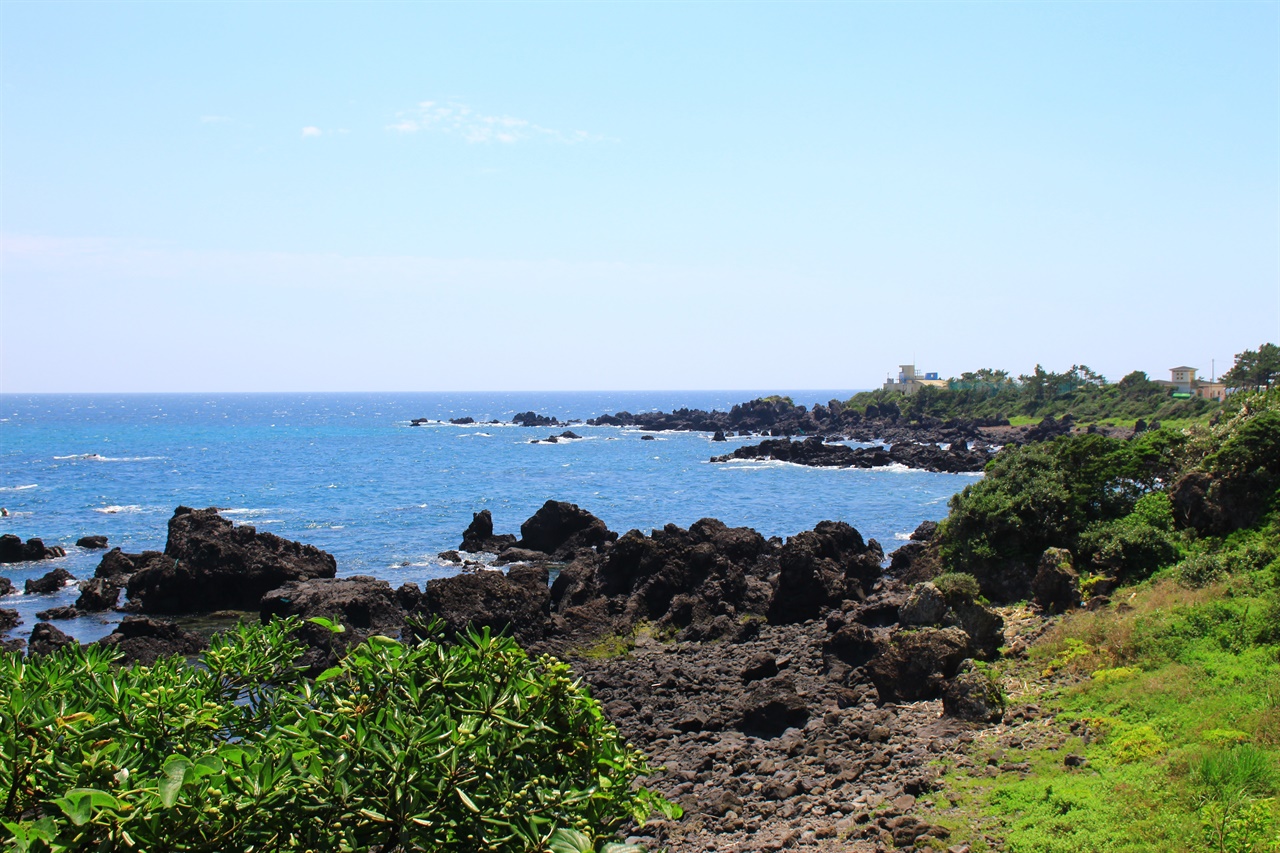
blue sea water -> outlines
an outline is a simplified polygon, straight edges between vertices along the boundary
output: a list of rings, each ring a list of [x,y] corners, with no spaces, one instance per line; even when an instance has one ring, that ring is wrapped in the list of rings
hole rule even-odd
[[[975,477],[895,469],[819,469],[772,462],[708,463],[710,457],[756,439],[734,438],[725,445],[702,433],[657,433],[655,441],[642,441],[640,430],[573,425],[582,440],[532,444],[563,429],[490,424],[411,426],[411,418],[501,420],[529,409],[564,421],[617,412],[668,411],[682,407],[722,410],[759,395],[742,391],[642,392],[67,395],[0,395],[0,503],[10,514],[0,520],[0,531],[64,546],[69,554],[62,560],[0,566],[17,587],[61,564],[80,580],[91,576],[102,553],[75,548],[78,537],[99,533],[126,551],[164,548],[167,521],[176,506],[219,507],[229,519],[321,547],[336,556],[339,575],[370,574],[398,584],[451,574],[454,569],[437,559],[438,552],[457,547],[474,511],[490,509],[498,532],[512,532],[548,499],[572,501],[597,515],[616,531],[688,525],[705,516],[785,538],[826,519],[844,520],[891,552],[922,520],[943,518],[950,497]],[[7,595],[0,606],[19,610],[25,622],[13,635],[24,636],[36,622],[35,611],[75,601],[76,589],[51,596]],[[104,635],[119,615],[94,615],[58,625],[82,641]],[[806,405],[850,397],[850,390],[781,392]]]

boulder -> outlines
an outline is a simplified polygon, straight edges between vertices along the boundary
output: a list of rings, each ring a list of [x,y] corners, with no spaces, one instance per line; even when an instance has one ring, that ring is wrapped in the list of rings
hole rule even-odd
[[[133,573],[155,561],[160,560],[165,555],[157,551],[146,551],[135,554],[126,554],[118,547],[110,550],[103,556],[94,573],[95,577],[110,580],[118,585],[124,585]]]
[[[521,525],[521,537],[519,547],[530,550],[541,551],[559,557],[566,556],[579,549],[595,547],[617,539],[617,534],[609,530],[602,520],[571,503],[548,500],[538,511]]]
[[[37,579],[30,579],[25,582],[24,589],[26,594],[50,594],[60,591],[68,582],[76,580],[65,568],[58,567]]]
[[[297,616],[301,618],[324,617],[341,623],[348,631],[361,632],[366,636],[372,633],[382,633],[394,637],[398,636],[404,614],[390,583],[366,575],[341,578],[322,578],[290,582],[262,596],[259,607],[260,619],[264,624],[277,617]]]
[[[76,609],[88,612],[98,612],[114,609],[117,603],[121,587],[110,580],[99,577],[95,577],[81,584],[81,593],[75,604]]]
[[[876,687],[882,702],[933,699],[941,696],[948,680],[955,675],[963,661],[970,656],[968,635],[959,628],[950,627],[940,629],[928,628],[911,632],[901,632],[894,637],[887,649],[868,664],[867,671]]]
[[[780,570],[775,591],[768,615],[770,623],[781,624],[800,622],[817,617],[848,599],[861,600],[881,573],[882,551],[875,539],[865,544],[859,532],[844,522],[822,521],[814,529],[792,536],[782,548],[779,556]]]
[[[746,691],[737,704],[737,728],[745,734],[770,739],[780,736],[789,728],[801,728],[807,723],[810,715],[809,705],[805,698],[798,694],[794,685],[787,677],[777,677],[754,683]]]
[[[37,618],[44,620],[61,620],[78,618],[80,614],[78,610],[72,606],[61,606],[37,612]]]
[[[537,641],[545,637],[551,599],[546,568],[541,566],[515,566],[506,573],[487,570],[428,581],[418,610],[411,614],[419,619],[438,617],[443,620],[446,630],[452,634],[465,631],[469,625],[478,628],[489,627],[493,632],[506,631],[522,643]]]
[[[998,722],[1003,715],[1005,703],[998,684],[986,673],[977,668],[973,661],[967,660],[962,663],[955,676],[945,688],[942,696],[944,713],[949,716],[973,722]]]
[[[108,537],[100,535],[90,535],[79,538],[75,544],[79,547],[87,549],[105,549],[108,545]]]
[[[935,585],[929,582],[914,584],[905,603],[899,608],[899,622],[903,627],[920,626],[940,625],[947,610],[947,604],[942,594]]]
[[[10,579],[5,577],[0,577],[0,596],[4,596],[12,594],[14,591],[14,587]]]
[[[16,610],[8,609],[0,609],[0,634],[6,633],[18,625],[21,621],[20,615]]]
[[[749,658],[741,673],[741,677],[744,684],[775,676],[779,671],[777,660],[774,655],[764,652],[760,652]]]
[[[98,645],[115,648],[123,654],[123,663],[130,664],[153,665],[159,660],[176,655],[188,656],[197,654],[208,647],[208,643],[196,634],[187,631],[172,622],[141,616],[126,616],[115,628],[112,634],[98,641]]]
[[[884,645],[872,628],[857,622],[840,626],[826,641],[823,648],[824,656],[838,661],[850,667],[857,668],[865,665],[883,651]]]
[[[28,643],[28,655],[47,655],[65,646],[74,645],[76,641],[48,622],[40,622],[33,628]]]
[[[37,538],[28,539],[24,544],[18,535],[11,534],[0,535],[0,563],[15,563],[57,558],[65,556],[65,549],[58,546],[46,547],[41,539]]]
[[[543,552],[514,547],[510,547],[503,550],[493,562],[496,567],[516,563],[537,563],[546,562],[551,559],[550,555]]]
[[[1050,547],[1044,552],[1040,559],[1037,573],[1032,583],[1032,589],[1035,601],[1044,611],[1051,613],[1060,613],[1080,606],[1079,576],[1074,569],[1071,553],[1067,549]]]
[[[417,585],[408,585],[410,589],[394,590],[388,582],[368,576],[354,576],[343,578],[321,578],[291,582],[262,596],[259,609],[260,620],[265,623],[276,617],[296,616],[304,620],[321,617],[340,623],[345,630],[336,633],[319,625],[305,621],[294,637],[308,647],[300,663],[309,675],[315,675],[336,664],[349,649],[375,634],[396,638],[400,636],[406,609],[401,602],[407,599],[416,601]]]
[[[459,550],[474,553],[489,552],[498,553],[516,543],[516,538],[513,534],[494,535],[492,516],[489,509],[485,509],[473,514],[473,520],[464,533]]]
[[[199,510],[179,506],[169,522],[169,535],[164,554],[168,561],[153,561],[129,577],[127,595],[143,613],[169,612],[178,613],[257,608],[263,595],[292,581],[335,577],[336,563],[333,556],[313,546],[287,540],[270,533],[259,533],[250,525],[237,526],[218,515],[215,508]]]
[[[932,541],[937,532],[938,526],[937,522],[931,520],[927,520],[920,523],[910,536],[910,540],[914,542],[925,542]]]
[[[943,620],[944,624],[961,628],[970,637],[970,646],[974,656],[984,660],[990,660],[996,657],[999,649],[1004,643],[1004,619],[992,609],[971,601],[956,601],[951,604]]]

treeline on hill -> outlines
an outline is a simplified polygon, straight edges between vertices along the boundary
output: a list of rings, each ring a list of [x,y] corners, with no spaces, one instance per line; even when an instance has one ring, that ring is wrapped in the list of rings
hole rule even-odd
[[[1070,415],[1077,421],[1127,420],[1177,420],[1197,417],[1216,407],[1217,403],[1201,398],[1173,398],[1171,387],[1151,380],[1143,371],[1135,371],[1113,384],[1086,366],[1078,365],[1063,373],[1048,372],[1038,364],[1032,374],[1014,377],[1004,370],[983,369],[948,380],[947,387],[928,386],[909,396],[881,389],[858,393],[845,406],[862,410],[869,404],[895,403],[902,415],[911,420],[926,418],[1004,419]]]
[[[1030,773],[989,778],[957,770],[941,803],[959,813],[957,826],[985,826],[1023,853],[1204,850],[1259,853],[1280,852],[1280,452],[1280,389],[1230,396],[1216,422],[1147,431],[1128,441],[1083,433],[1004,451],[988,466],[985,478],[957,494],[935,540],[938,571],[972,573],[987,598],[1014,603],[1041,589],[1041,572],[1065,572],[1075,585],[1075,606],[1024,656],[1004,660],[1005,685],[1016,685],[1060,726],[1066,744],[1032,750],[1023,755]]]

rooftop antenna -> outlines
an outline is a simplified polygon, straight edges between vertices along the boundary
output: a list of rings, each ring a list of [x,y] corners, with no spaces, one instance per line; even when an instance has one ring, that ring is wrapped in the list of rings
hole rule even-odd
[[[1211,382],[1216,381],[1216,360],[1211,359]]]

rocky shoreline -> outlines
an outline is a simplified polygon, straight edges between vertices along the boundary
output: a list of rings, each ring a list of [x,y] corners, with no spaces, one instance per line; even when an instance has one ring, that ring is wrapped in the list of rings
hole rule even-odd
[[[930,584],[933,525],[927,522],[886,566],[882,547],[842,522],[824,522],[784,540],[705,518],[690,527],[616,534],[594,515],[572,504],[549,501],[513,534],[495,534],[489,511],[477,512],[456,553],[465,570],[452,577],[399,587],[371,577],[339,577],[328,553],[224,520],[213,510],[176,509],[164,552],[107,552],[75,605],[86,610],[113,609],[124,591],[126,617],[103,643],[117,647],[128,660],[149,663],[169,654],[196,654],[205,642],[166,618],[224,608],[252,609],[265,621],[276,616],[337,618],[347,630],[339,635],[308,623],[298,634],[309,647],[304,663],[313,674],[331,666],[346,649],[375,633],[412,639],[433,618],[447,634],[475,625],[509,631],[533,653],[550,652],[570,662],[601,702],[607,715],[659,768],[647,783],[685,807],[685,818],[639,828],[647,842],[673,851],[781,849],[798,845],[833,850],[884,849],[947,836],[913,805],[935,785],[934,759],[963,752],[971,733],[1003,718],[1001,697],[979,665],[1007,643],[1001,614],[965,593]],[[47,621],[39,623],[25,642],[31,654],[43,654],[73,641]],[[507,570],[480,569],[467,559],[486,552]]]

